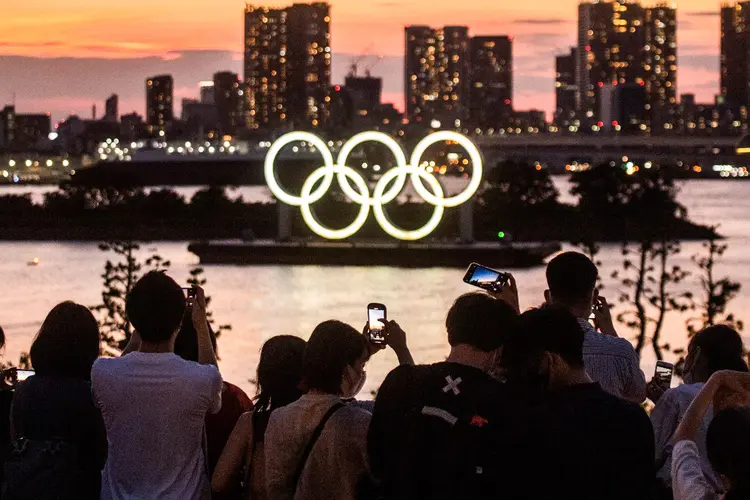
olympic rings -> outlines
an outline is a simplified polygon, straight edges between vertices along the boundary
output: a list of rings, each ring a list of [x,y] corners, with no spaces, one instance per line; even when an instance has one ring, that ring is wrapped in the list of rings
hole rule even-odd
[[[378,223],[385,232],[396,239],[407,241],[415,241],[426,237],[437,228],[444,214],[445,208],[455,207],[469,201],[481,185],[483,172],[483,162],[479,150],[467,137],[452,131],[435,132],[422,140],[416,147],[408,164],[401,145],[391,137],[380,132],[371,131],[357,134],[344,144],[335,163],[331,151],[322,139],[308,132],[291,132],[278,139],[270,148],[264,162],[264,173],[269,189],[278,200],[289,205],[301,207],[303,219],[313,232],[326,239],[338,240],[350,237],[362,228],[366,222],[371,205]],[[421,165],[423,155],[430,146],[443,141],[455,142],[463,147],[468,153],[472,163],[473,171],[468,187],[460,194],[446,199],[440,182]],[[323,157],[323,166],[314,171],[304,182],[300,196],[294,196],[283,190],[277,180],[275,170],[277,157],[284,147],[295,142],[306,142],[315,147]],[[436,208],[427,223],[421,228],[411,231],[404,230],[391,223],[384,210],[384,206],[397,198],[405,186],[409,176],[416,191],[425,201]],[[358,215],[350,225],[342,229],[333,230],[320,224],[313,213],[311,205],[323,198],[332,185],[334,174],[345,196],[361,205]],[[356,147],[365,142],[374,142],[386,146],[394,155],[395,167],[386,172],[378,181],[371,197],[367,183],[361,174],[346,165],[349,157]],[[350,179],[354,182],[356,189],[349,183]]]

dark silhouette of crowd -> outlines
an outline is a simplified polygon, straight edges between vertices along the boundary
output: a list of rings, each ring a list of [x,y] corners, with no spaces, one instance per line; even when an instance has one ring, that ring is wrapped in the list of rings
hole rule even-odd
[[[386,345],[373,341],[367,325],[362,331],[335,319],[319,323],[306,341],[289,334],[270,338],[263,344],[257,369],[257,394],[252,399],[238,387],[223,380],[218,368],[216,338],[207,318],[205,292],[197,286],[188,294],[164,272],[149,272],[136,283],[127,297],[126,313],[135,331],[120,358],[101,358],[98,323],[86,307],[67,301],[50,310],[30,348],[31,373],[5,370],[0,393],[0,445],[3,458],[1,500],[37,499],[265,499],[269,500],[480,499],[681,500],[750,499],[750,380],[741,336],[729,326],[709,326],[691,338],[682,373],[683,383],[671,389],[656,378],[647,383],[632,343],[618,336],[606,299],[597,295],[598,268],[581,253],[558,254],[548,265],[544,305],[521,313],[514,277],[501,289],[468,293],[457,298],[446,315],[445,328],[450,349],[444,361],[429,365],[416,365],[408,348],[408,336],[397,322],[383,319]],[[368,361],[388,346],[400,361],[382,383],[373,402],[356,400],[365,382]],[[0,328],[0,348],[6,339]]]

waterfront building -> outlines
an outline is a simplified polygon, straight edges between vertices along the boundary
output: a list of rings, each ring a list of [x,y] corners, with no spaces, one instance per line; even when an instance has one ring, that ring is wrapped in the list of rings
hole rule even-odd
[[[213,105],[215,104],[215,96],[214,81],[203,81],[199,83],[200,93],[200,101],[202,104]]]
[[[119,122],[119,98],[117,94],[113,94],[105,101],[105,114],[103,120],[109,122]]]
[[[152,77],[146,79],[146,121],[149,131],[153,135],[158,135],[163,137],[169,124],[174,120],[173,97],[174,84],[172,75],[161,75]]]
[[[235,135],[243,124],[243,98],[244,94],[239,77],[236,73],[228,72],[219,72],[214,75],[214,103],[218,117],[218,121],[220,126],[220,130],[223,135]]]
[[[646,9],[646,38],[644,67],[646,76],[645,85],[647,100],[647,114],[649,118],[651,134],[672,134],[676,126],[678,105],[677,100],[677,13],[675,7],[664,4]]]
[[[464,119],[467,114],[469,87],[469,36],[467,27],[457,26],[448,26],[441,28],[433,28],[426,26],[407,26],[405,30],[406,40],[405,63],[405,89],[407,118],[418,123],[429,123],[434,120],[443,121],[452,126],[456,120]]]
[[[748,121],[748,108],[750,101],[750,2],[744,1],[723,5],[721,9],[721,94],[725,100],[728,107],[742,124],[746,125]]]
[[[324,127],[330,117],[331,61],[330,32],[330,5],[323,3],[295,4],[287,8],[277,9],[247,5],[245,12],[245,57],[244,66],[245,98],[244,109],[246,127],[252,130],[277,128],[288,124],[304,128]]]
[[[577,48],[571,48],[570,53],[562,55],[556,57],[556,76],[555,80],[556,106],[554,116],[554,124],[565,131],[576,132],[581,124],[576,118],[578,106],[577,100],[579,96],[576,76]]]
[[[22,152],[33,151],[37,150],[42,143],[47,140],[51,130],[51,119],[49,113],[43,114],[22,114],[16,113],[15,106],[5,106],[0,112],[0,147],[6,150]]]
[[[513,38],[508,36],[480,36],[471,38],[469,55],[470,73],[469,108],[469,117],[472,127],[478,127],[482,129],[507,127],[510,123],[513,112],[513,61],[512,52]]]

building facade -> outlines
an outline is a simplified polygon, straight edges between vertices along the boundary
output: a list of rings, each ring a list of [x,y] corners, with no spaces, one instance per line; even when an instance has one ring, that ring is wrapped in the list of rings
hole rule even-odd
[[[748,106],[750,106],[750,2],[735,2],[737,3],[722,5],[721,13],[721,94],[724,98],[727,106],[744,125],[748,123]]]
[[[113,122],[119,122],[119,98],[117,94],[113,94],[106,100],[105,105],[105,110],[104,121]]]
[[[174,85],[173,77],[170,75],[161,75],[146,79],[146,123],[151,134],[156,135],[165,135],[167,127],[174,119],[173,95]]]
[[[436,29],[426,26],[407,26],[406,31],[405,74],[405,89],[407,117],[414,122],[428,122],[432,120],[440,120],[450,122],[467,118],[468,112],[469,84],[469,36],[467,27],[451,26]]]
[[[219,72],[214,75],[214,103],[218,118],[221,133],[225,135],[235,135],[243,126],[243,103],[244,92],[239,77],[236,73],[228,72]]]
[[[329,107],[331,83],[330,6],[325,3],[297,4],[283,9],[247,6],[245,13],[245,67],[244,110],[246,127],[251,130],[270,129],[291,125],[304,128],[324,126],[330,115]]]
[[[677,125],[678,104],[677,97],[677,15],[676,8],[666,5],[661,5],[646,9],[646,38],[644,67],[646,76],[645,85],[647,100],[647,112],[651,133],[657,135],[674,133]]]
[[[469,120],[472,126],[484,129],[509,127],[513,113],[513,73],[512,38],[508,36],[482,36],[471,38],[470,43],[469,62],[470,66],[469,97]]]
[[[556,77],[555,82],[556,104],[554,119],[554,124],[565,130],[576,131],[581,124],[576,118],[577,114],[579,93],[576,81],[577,48],[572,48],[569,54],[562,55],[556,57]],[[573,130],[569,129],[573,126]]]

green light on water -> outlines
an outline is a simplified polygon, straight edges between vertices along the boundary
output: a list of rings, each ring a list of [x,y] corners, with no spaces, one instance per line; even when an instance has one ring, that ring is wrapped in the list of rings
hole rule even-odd
[[[497,235],[499,239],[504,239],[506,235],[505,234],[503,231],[499,231]]]

